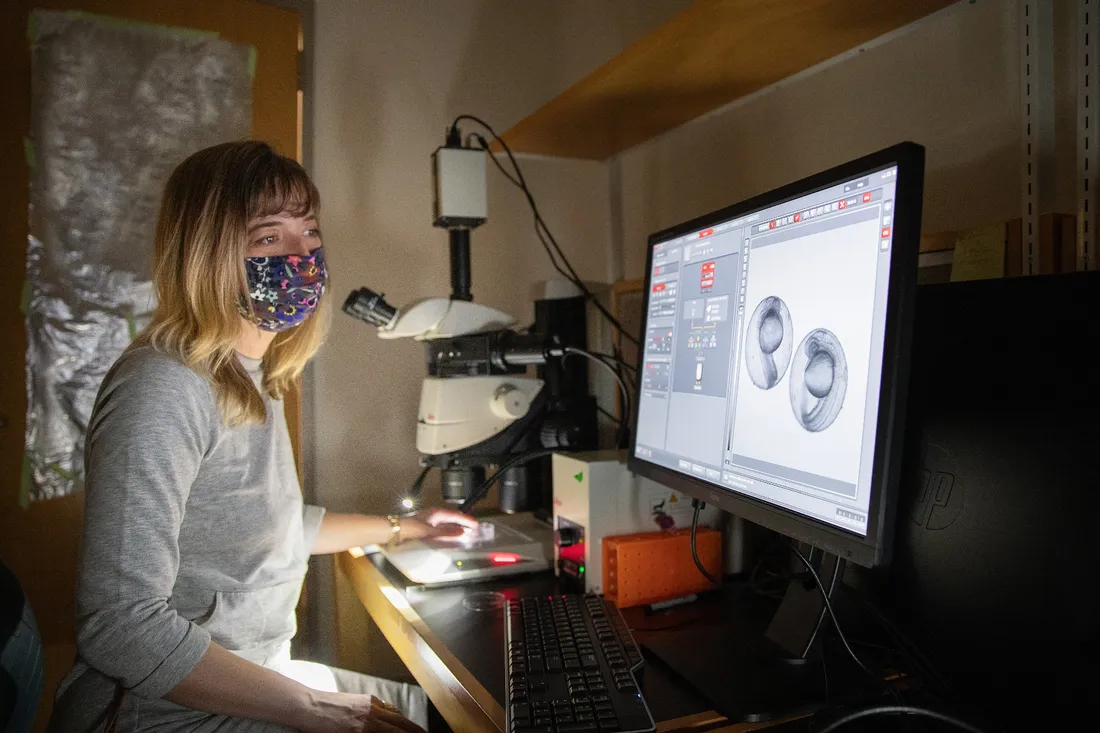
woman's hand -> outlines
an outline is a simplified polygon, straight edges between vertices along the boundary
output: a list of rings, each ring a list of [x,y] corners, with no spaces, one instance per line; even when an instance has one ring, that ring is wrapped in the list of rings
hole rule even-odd
[[[389,518],[356,514],[344,514],[326,513],[311,550],[313,554],[340,552],[353,547],[387,543],[393,539],[393,528]],[[399,540],[403,541],[427,538],[438,538],[459,540],[477,530],[478,522],[468,516],[446,509],[426,509],[410,517],[398,520],[400,525]]]
[[[316,692],[307,720],[295,726],[305,733],[426,733],[423,729],[400,714],[395,707],[373,696],[342,693],[326,693]]]
[[[411,518],[405,518],[400,520],[401,529],[400,536],[401,541],[427,538],[448,539],[459,540],[478,528],[478,521],[468,516],[454,511],[438,508],[430,508],[419,512]]]

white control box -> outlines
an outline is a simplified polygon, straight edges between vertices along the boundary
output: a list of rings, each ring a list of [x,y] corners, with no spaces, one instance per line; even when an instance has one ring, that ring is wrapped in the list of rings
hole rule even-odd
[[[626,451],[598,451],[573,454],[554,454],[552,460],[554,543],[554,565],[556,575],[574,578],[587,592],[602,593],[603,571],[602,540],[608,536],[690,527],[692,514],[691,497],[644,478],[634,476],[626,469]],[[700,526],[718,527],[721,511],[709,505],[700,513]]]

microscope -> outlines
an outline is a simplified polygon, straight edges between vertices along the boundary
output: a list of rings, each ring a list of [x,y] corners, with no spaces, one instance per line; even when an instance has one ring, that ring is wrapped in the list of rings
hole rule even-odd
[[[442,499],[467,510],[489,489],[488,483],[499,482],[500,509],[507,514],[530,511],[545,518],[551,513],[551,451],[583,451],[597,448],[596,399],[590,394],[587,359],[566,357],[587,347],[587,302],[584,296],[536,300],[534,325],[527,329],[514,329],[515,319],[501,311],[473,302],[471,291],[470,232],[487,220],[486,149],[464,146],[457,124],[450,126],[445,144],[433,153],[433,225],[449,232],[451,296],[423,299],[395,309],[382,295],[364,287],[351,292],[343,306],[343,312],[376,327],[380,339],[410,338],[424,342],[427,377],[423,378],[417,420],[416,443],[422,470],[402,503],[404,511],[415,508],[428,472],[439,469]]]

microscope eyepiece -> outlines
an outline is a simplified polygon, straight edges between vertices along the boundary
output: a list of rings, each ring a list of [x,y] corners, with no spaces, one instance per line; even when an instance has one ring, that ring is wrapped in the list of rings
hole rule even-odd
[[[364,287],[353,291],[349,294],[342,307],[343,312],[357,319],[380,328],[388,327],[396,318],[397,310],[385,301],[384,296]]]

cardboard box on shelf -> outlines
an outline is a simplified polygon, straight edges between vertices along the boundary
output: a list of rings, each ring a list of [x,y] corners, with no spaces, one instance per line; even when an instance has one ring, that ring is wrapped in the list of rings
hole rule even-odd
[[[1024,274],[1024,240],[1022,219],[1016,218],[1001,224],[967,230],[922,234],[920,248],[921,253],[953,251],[954,255],[950,276],[951,281],[978,279],[992,277],[1014,277]],[[1076,245],[1076,216],[1069,214],[1047,213],[1039,217],[1038,250],[1032,253],[1034,274],[1050,274],[1075,271],[1077,266]],[[1003,267],[998,268],[996,261],[997,240],[996,233],[1003,230]]]

